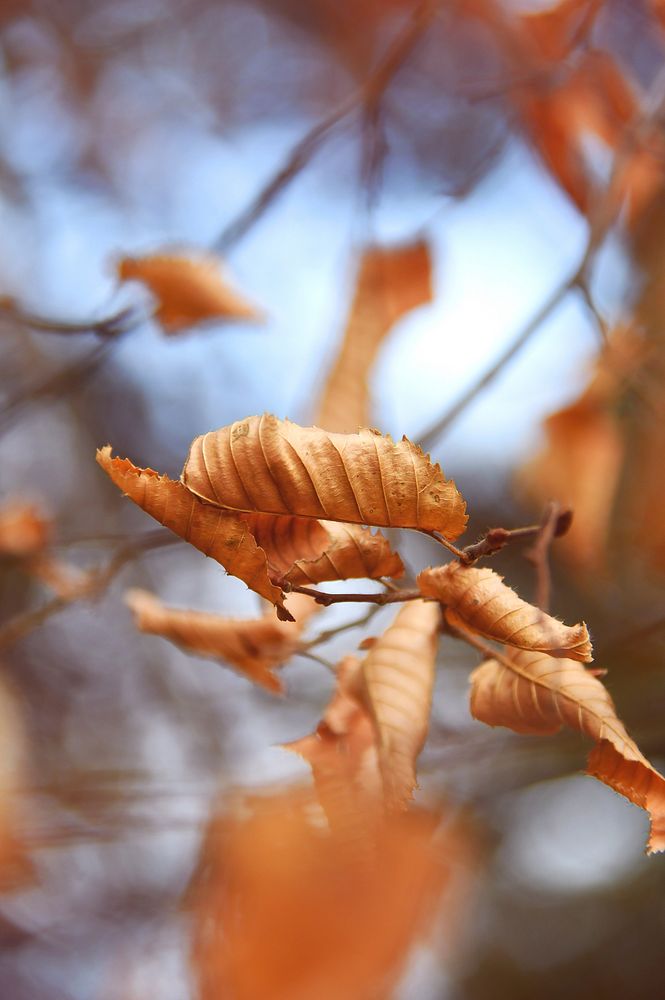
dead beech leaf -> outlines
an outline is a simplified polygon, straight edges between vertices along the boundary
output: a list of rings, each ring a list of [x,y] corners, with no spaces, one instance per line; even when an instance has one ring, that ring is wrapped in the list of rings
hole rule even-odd
[[[121,281],[138,280],[148,287],[157,300],[156,316],[166,333],[172,334],[205,320],[214,319],[262,321],[263,315],[258,309],[234,290],[222,268],[222,261],[211,255],[192,256],[173,254],[157,254],[133,258],[129,257],[122,258],[117,265],[118,275]]]
[[[300,755],[311,766],[317,796],[334,835],[361,855],[373,846],[377,823],[383,815],[383,787],[379,767],[376,730],[363,698],[361,665],[355,657],[348,656],[339,664],[335,691],[322,719],[314,733],[282,745],[287,749]]]
[[[423,596],[435,598],[445,606],[446,617],[453,626],[457,623],[488,638],[519,648],[544,651],[553,655],[588,662],[592,660],[592,648],[585,623],[568,626],[523,600],[502,581],[502,577],[489,568],[466,567],[455,561],[444,566],[426,569],[418,575],[417,584]]]
[[[617,716],[614,704],[604,685],[580,664],[568,659],[555,659],[542,653],[511,651],[499,660],[488,660],[471,674],[471,712],[474,717],[492,726],[501,725],[520,733],[549,734],[558,732],[564,724],[590,737],[596,744],[588,759],[587,772],[647,811],[651,819],[651,830],[647,848],[648,853],[665,850],[665,780],[643,756]]]
[[[290,616],[284,605],[284,594],[269,579],[266,555],[257,545],[247,524],[238,514],[202,503],[179,482],[173,481],[149,468],[143,469],[134,466],[128,459],[112,458],[110,445],[97,451],[97,461],[117,486],[140,507],[166,527],[218,562],[232,575],[244,581],[248,587],[275,605],[278,616],[284,620],[290,620]]]
[[[166,606],[154,595],[139,589],[130,589],[124,598],[134,615],[136,626],[142,631],[168,639],[189,652],[220,660],[232,666],[256,683],[275,693],[283,693],[283,683],[274,671],[288,660],[297,650],[303,628],[309,617],[319,609],[311,599],[298,594],[291,595],[288,599],[289,611],[294,615],[294,621],[288,622],[277,620],[271,611],[259,618],[243,620],[226,617],[216,614],[190,610],[181,610]]]
[[[398,613],[393,623],[373,644],[363,664],[363,672],[368,704],[377,729],[380,767],[383,780],[386,805],[389,810],[405,809],[417,784],[415,762],[425,742],[429,723],[441,613],[436,602],[414,601],[404,606]]]
[[[357,434],[332,434],[317,428],[307,428],[268,414],[254,416],[194,439],[180,479],[188,489],[206,503],[242,511],[284,514],[375,526],[409,527],[438,532],[451,541],[464,531],[466,523],[465,503],[452,481],[445,479],[438,465],[433,465],[422,451],[405,438],[397,443],[375,431],[366,429]]]
[[[202,1000],[232,997],[236,1000],[362,1000],[389,996],[411,947],[429,928],[448,878],[446,843],[436,839],[438,816],[420,811],[399,815],[381,828],[370,863],[361,864],[330,831],[315,822],[316,802],[310,792],[292,789],[241,801],[236,814],[213,819],[190,896],[194,920],[193,964]]]
[[[523,13],[519,19],[521,29],[537,51],[537,56],[550,62],[557,62],[567,55],[574,40],[584,35],[605,0],[561,0],[547,8]]]
[[[379,579],[384,577],[397,578],[403,575],[404,568],[400,555],[391,550],[389,542],[379,531],[375,532],[355,524],[347,524],[325,520],[322,524],[328,536],[329,543],[321,555],[314,559],[299,558],[284,576],[285,581],[295,586],[313,584],[328,581],[364,578]]]
[[[326,381],[316,419],[318,424],[330,432],[354,432],[370,423],[370,412],[367,379],[382,341],[404,314],[432,300],[431,263],[427,242],[419,242],[393,247],[370,246],[363,252],[356,280],[355,292],[339,352]]]
[[[3,504],[0,508],[0,557],[23,558],[32,556],[43,551],[49,543],[51,536],[51,522],[33,505],[17,501]]]

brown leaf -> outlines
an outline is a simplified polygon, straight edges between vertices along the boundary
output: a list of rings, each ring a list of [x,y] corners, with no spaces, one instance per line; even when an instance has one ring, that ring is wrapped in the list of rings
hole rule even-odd
[[[471,712],[474,717],[490,725],[503,725],[520,733],[549,734],[558,732],[564,724],[590,737],[596,744],[588,759],[587,772],[650,813],[651,831],[647,848],[649,853],[665,850],[665,780],[643,756],[617,716],[614,704],[605,686],[578,663],[568,659],[556,660],[540,653],[510,651],[507,656],[487,661],[474,671],[471,677]]]
[[[361,865],[332,834],[314,821],[316,803],[312,796],[295,788],[242,801],[234,814],[216,819],[209,830],[199,868],[200,874],[189,894],[194,911],[194,966],[202,1000],[230,997],[240,1000],[359,1000],[388,996],[393,988],[412,945],[427,932],[448,877],[445,841],[436,837],[438,817],[421,811],[396,816],[382,828],[370,863]]]
[[[172,254],[158,254],[132,258],[122,258],[117,265],[120,281],[137,280],[148,286],[157,300],[156,316],[167,333],[178,333],[183,329],[205,320],[214,319],[261,321],[264,317],[259,310],[233,289],[222,269],[222,262],[214,256],[191,256]]]
[[[24,558],[42,552],[49,542],[51,535],[51,522],[33,505],[17,501],[4,504],[0,509],[0,556],[8,556],[14,558]]]
[[[568,626],[523,600],[511,589],[504,584],[501,577],[489,568],[466,567],[456,562],[444,566],[426,569],[418,577],[417,583],[422,594],[436,599],[446,606],[446,617],[453,626],[457,623],[491,639],[520,648],[547,652],[554,656],[563,656],[587,662],[592,659],[589,636],[585,623]]]
[[[362,697],[362,675],[359,661],[354,657],[346,657],[338,666],[336,690],[315,732],[300,739],[284,744],[284,748],[297,753],[311,765],[317,795],[326,815],[331,830],[340,841],[350,846],[361,855],[374,845],[376,826],[383,811],[383,790],[377,751],[377,735],[374,724]]]
[[[534,46],[539,57],[550,62],[557,62],[567,55],[574,40],[585,34],[605,0],[562,0],[545,9],[527,12],[520,17],[519,21],[521,29]]]
[[[353,524],[326,521],[321,522],[330,540],[319,558],[298,558],[283,579],[294,586],[314,584],[326,581],[362,578],[379,579],[384,577],[397,578],[403,575],[404,567],[400,556],[391,550],[388,540],[379,532]]]
[[[431,263],[428,245],[423,240],[414,243],[393,247],[371,246],[364,251],[357,276],[355,292],[340,349],[326,382],[317,416],[317,424],[329,431],[342,432],[356,432],[370,423],[370,413],[367,378],[383,340],[402,315],[432,300]]]
[[[417,784],[415,762],[425,742],[429,723],[441,613],[436,602],[414,601],[408,603],[399,611],[394,622],[372,646],[363,664],[363,673],[369,707],[378,732],[379,758],[386,804],[389,810],[399,810],[406,807]]]
[[[124,598],[135,617],[135,624],[142,631],[166,638],[189,652],[220,660],[232,666],[258,684],[275,693],[283,692],[283,684],[273,670],[285,663],[297,651],[302,631],[309,617],[319,609],[310,598],[295,594],[288,598],[289,609],[295,621],[287,622],[276,619],[271,611],[259,618],[243,620],[192,610],[179,610],[165,605],[149,592],[138,589],[130,589]]]
[[[465,504],[454,483],[445,479],[438,465],[432,465],[422,451],[405,438],[395,444],[390,437],[368,429],[354,435],[331,434],[317,428],[305,428],[267,414],[248,418],[194,439],[181,479],[184,485],[206,503],[237,510],[286,514],[371,525],[414,528],[439,532],[448,539],[454,539],[464,530],[466,522]]]
[[[253,590],[276,606],[278,617],[289,621],[290,616],[284,605],[284,595],[269,579],[266,555],[257,545],[247,523],[236,513],[202,503],[179,482],[175,482],[151,469],[142,469],[135,466],[128,459],[112,458],[110,445],[97,451],[97,461],[116,485],[140,507],[166,527],[224,566],[228,573],[241,579]]]

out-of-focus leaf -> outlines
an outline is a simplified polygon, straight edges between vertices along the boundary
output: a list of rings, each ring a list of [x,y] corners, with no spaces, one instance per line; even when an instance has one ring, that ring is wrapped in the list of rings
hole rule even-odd
[[[458,623],[486,637],[523,649],[538,650],[559,656],[587,662],[592,659],[592,648],[585,623],[568,626],[523,600],[510,588],[503,583],[502,577],[489,568],[466,567],[455,561],[444,566],[426,569],[418,577],[418,586],[424,596],[435,598],[445,606],[446,617],[454,627]]]
[[[290,620],[290,616],[284,605],[284,594],[269,579],[266,553],[257,545],[248,525],[237,513],[204,504],[181,484],[148,468],[142,469],[135,466],[128,459],[112,458],[110,445],[97,451],[97,461],[117,486],[140,507],[166,527],[221,564],[230,574],[243,580],[248,587],[275,605],[278,616],[284,620]]]
[[[191,256],[172,254],[158,254],[146,256],[121,258],[117,266],[120,281],[137,280],[146,285],[157,299],[156,316],[166,333],[173,334],[203,321],[213,319],[233,321],[263,321],[263,314],[232,287],[219,259],[211,256]]]
[[[280,621],[270,612],[257,619],[241,620],[193,610],[181,610],[166,606],[155,596],[143,590],[133,589],[127,592],[125,600],[133,613],[137,627],[142,631],[166,638],[189,652],[219,660],[234,667],[254,682],[275,693],[283,692],[283,682],[273,671],[291,658],[298,648],[302,630],[309,617],[320,608],[311,599],[298,594],[288,597],[288,608],[295,620],[291,622]]]
[[[364,251],[357,276],[355,292],[341,345],[324,387],[316,421],[324,430],[338,432],[355,432],[371,423],[367,379],[382,341],[404,314],[432,300],[431,263],[428,245],[422,241],[413,243],[395,247],[371,246]]]
[[[445,842],[436,843],[437,817],[419,810],[394,817],[381,828],[371,860],[361,864],[331,832],[316,822],[316,803],[310,794],[295,789],[242,802],[237,815],[216,820],[208,833],[197,879],[190,894],[195,920],[193,962],[202,1000],[233,997],[237,1000],[363,1000],[389,996],[412,945],[429,927],[447,877]]]
[[[2,505],[0,509],[0,557],[24,558],[43,551],[50,541],[51,535],[51,522],[33,505],[16,501]]]
[[[373,644],[363,664],[363,673],[369,707],[377,729],[380,764],[386,805],[389,810],[405,809],[417,784],[415,762],[425,742],[429,723],[441,613],[436,602],[414,601],[405,605],[398,613],[394,622]]]
[[[587,772],[647,811],[651,818],[651,830],[647,848],[649,853],[665,850],[665,780],[643,756],[617,716],[613,701],[601,681],[576,662],[527,651],[510,651],[500,660],[488,660],[471,674],[471,713],[478,719],[490,725],[503,725],[520,733],[549,734],[558,732],[564,724],[590,737],[596,744],[588,759]]]
[[[390,437],[368,429],[356,434],[331,434],[317,428],[306,428],[264,413],[194,439],[181,479],[186,488],[206,503],[242,511],[287,514],[378,526],[409,527],[438,532],[452,540],[464,530],[466,523],[465,503],[452,481],[445,479],[438,465],[433,465],[422,451],[405,438],[396,444]]]

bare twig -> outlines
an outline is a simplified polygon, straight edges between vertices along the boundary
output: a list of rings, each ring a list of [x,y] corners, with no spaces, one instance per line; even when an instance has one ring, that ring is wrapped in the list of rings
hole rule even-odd
[[[559,504],[555,501],[550,501],[546,507],[539,529],[532,546],[525,552],[525,556],[532,564],[536,571],[536,582],[535,603],[543,612],[549,612],[551,588],[551,577],[549,563],[549,552],[552,541],[561,533],[556,530],[562,514]],[[567,526],[571,522],[570,511],[564,511],[563,515],[568,515]]]
[[[35,315],[23,309],[12,299],[2,298],[0,302],[0,318],[7,318],[34,331],[67,336],[92,334],[104,339],[115,339],[130,331],[146,319],[146,315],[138,310],[134,306],[126,307],[106,318],[76,323],[61,321]]]
[[[418,589],[406,589],[394,591],[374,593],[346,593],[334,594],[323,592],[303,586],[292,586],[291,591],[303,594],[312,598],[319,604],[326,607],[339,603],[371,603],[380,607],[390,604],[422,599],[426,600],[430,599],[423,596]]]
[[[437,532],[423,532],[441,543],[448,549],[465,565],[471,565],[481,558],[492,555],[499,551],[512,542],[538,537],[542,530],[542,523],[513,529],[507,529],[500,527],[490,529],[478,542],[470,544],[461,549],[456,547]],[[571,524],[572,512],[568,509],[562,509],[558,508],[552,524],[553,537],[558,537],[566,533]]]
[[[309,650],[314,647],[328,642],[333,638],[342,633],[368,624],[380,609],[380,605],[373,605],[369,609],[363,616],[350,622],[345,623],[336,627],[325,630],[320,633],[311,640],[303,644],[301,649],[305,650]]]
[[[422,0],[415,7],[402,30],[393,41],[373,72],[361,86],[349,95],[334,109],[317,123],[292,147],[283,164],[251,202],[222,232],[214,243],[213,249],[224,254],[242,239],[253,225],[259,220],[312,158],[332,130],[359,107],[366,107],[370,115],[377,117],[380,99],[391,80],[433,18],[438,5],[432,0]]]

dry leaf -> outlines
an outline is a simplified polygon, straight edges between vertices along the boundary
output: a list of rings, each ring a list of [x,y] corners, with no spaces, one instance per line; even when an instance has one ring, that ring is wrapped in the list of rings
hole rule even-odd
[[[554,656],[564,656],[585,662],[592,660],[590,637],[584,622],[569,627],[518,597],[516,593],[502,582],[502,578],[489,568],[466,567],[456,562],[440,567],[425,569],[417,578],[418,587],[423,595],[434,598],[446,606],[446,617],[454,627],[457,623],[491,639],[520,648],[547,652]]]
[[[665,850],[665,780],[645,759],[617,716],[615,707],[609,693],[600,681],[578,663],[567,659],[556,660],[540,653],[510,651],[507,656],[484,663],[471,674],[471,712],[474,717],[490,725],[503,725],[520,733],[549,734],[558,732],[564,724],[590,737],[596,744],[588,759],[586,771],[650,813],[651,830],[647,848],[649,853]]]
[[[362,666],[368,704],[378,732],[379,758],[386,804],[389,810],[406,808],[417,784],[415,762],[425,742],[429,723],[441,613],[436,602],[412,601],[400,610],[394,622],[373,645]]]
[[[395,247],[369,247],[363,253],[356,281],[355,293],[339,353],[328,376],[317,415],[317,424],[329,431],[342,432],[355,432],[369,424],[370,418],[367,379],[382,341],[397,321],[405,314],[432,299],[431,263],[428,245],[423,240],[414,243]]]
[[[403,575],[404,567],[400,556],[391,550],[388,540],[379,532],[353,524],[324,521],[322,524],[329,538],[329,544],[318,558],[299,558],[284,576],[284,580],[293,585],[307,585],[327,581],[363,578],[378,579],[385,577],[397,578]]]
[[[528,12],[520,16],[519,24],[525,36],[536,49],[539,60],[543,59],[554,63],[564,58],[568,53],[573,42],[586,34],[604,0],[562,0],[547,8]]]
[[[183,329],[205,320],[214,319],[261,321],[264,315],[253,305],[232,288],[218,258],[212,256],[157,255],[132,258],[127,256],[118,262],[118,274],[121,281],[138,280],[148,287],[157,300],[156,317],[167,333],[176,333]]]
[[[405,438],[395,444],[390,437],[368,429],[354,435],[331,434],[317,428],[304,428],[268,414],[248,418],[194,439],[181,479],[184,485],[206,503],[242,511],[254,511],[381,526],[406,527],[439,532],[448,539],[456,539],[466,526],[465,504],[454,483],[445,479],[438,465],[433,465],[422,451]]]
[[[325,812],[331,830],[341,843],[348,845],[362,858],[369,849],[373,849],[377,824],[382,815],[384,797],[377,750],[377,732],[362,696],[362,676],[360,662],[354,657],[346,657],[338,666],[336,690],[315,732],[300,739],[284,744],[284,748],[297,753],[311,765],[318,800]]]
[[[23,558],[32,556],[43,551],[50,541],[51,533],[51,522],[41,514],[37,508],[32,505],[16,501],[7,503],[0,508],[0,556],[6,556],[14,558]]]
[[[139,506],[166,527],[224,566],[228,573],[241,579],[253,590],[276,606],[278,617],[289,621],[290,616],[284,605],[284,595],[269,579],[266,555],[257,545],[247,523],[238,514],[202,503],[179,482],[175,482],[151,469],[142,469],[135,466],[127,459],[112,458],[110,445],[97,451],[97,461],[116,485]]]
[[[429,927],[447,877],[446,843],[434,839],[438,817],[419,811],[394,817],[381,831],[371,863],[362,867],[327,829],[316,822],[317,804],[310,794],[293,789],[241,803],[234,816],[214,821],[207,836],[198,877],[190,894],[195,916],[194,966],[202,1000],[219,1000],[222,996],[243,1000],[364,1000],[390,995],[411,946]]]
[[[294,618],[293,623],[277,620],[271,611],[258,619],[241,620],[198,611],[176,609],[165,605],[153,595],[140,589],[133,589],[127,592],[125,600],[135,616],[135,624],[142,631],[166,638],[189,652],[220,660],[232,666],[256,683],[275,693],[283,692],[282,680],[275,674],[275,668],[283,665],[298,649],[303,628],[309,617],[320,608],[309,598],[294,593],[288,599],[288,607]]]

